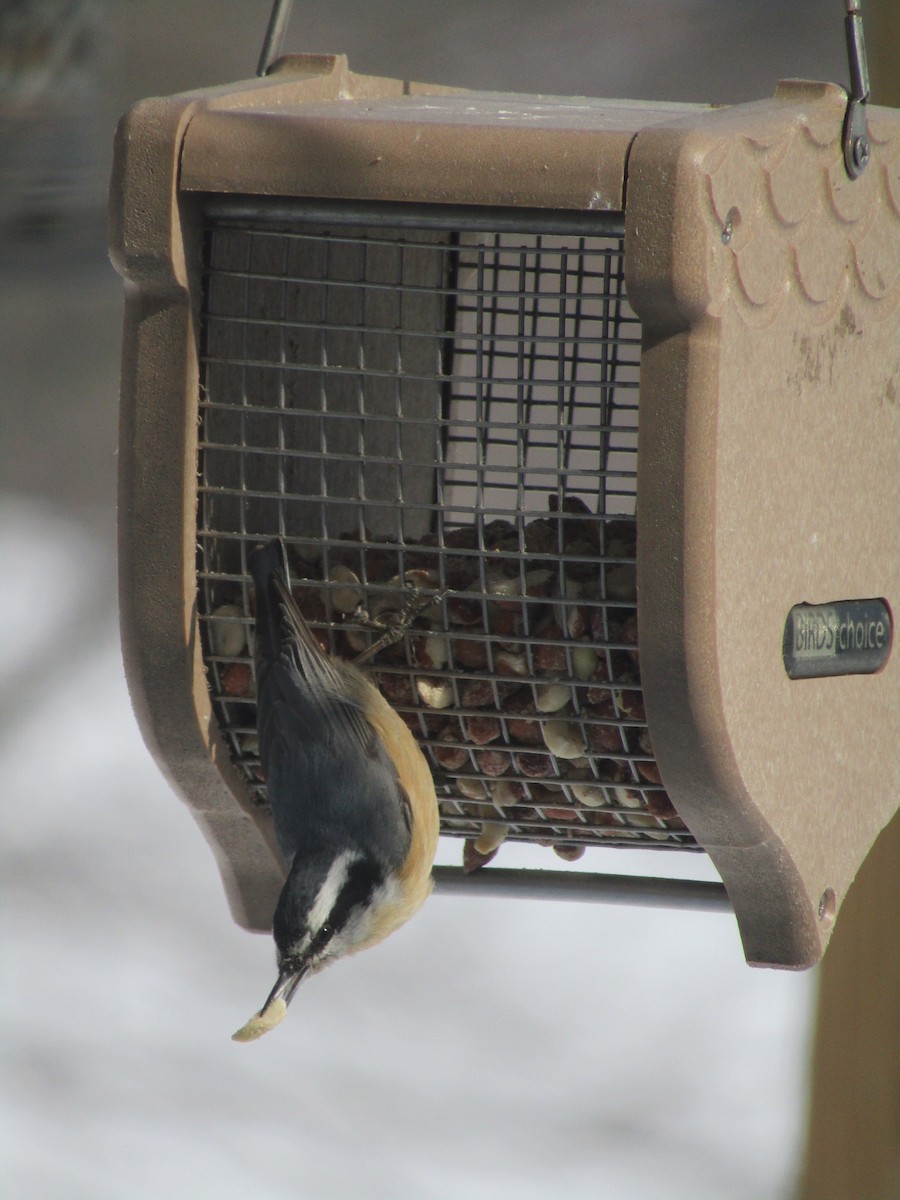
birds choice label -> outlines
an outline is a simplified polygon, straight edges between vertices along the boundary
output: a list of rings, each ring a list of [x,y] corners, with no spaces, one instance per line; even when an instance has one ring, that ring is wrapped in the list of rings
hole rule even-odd
[[[787,673],[791,679],[875,673],[887,662],[891,649],[893,628],[890,609],[883,599],[836,601],[820,605],[797,604],[789,612],[785,626],[783,642],[783,657]]]

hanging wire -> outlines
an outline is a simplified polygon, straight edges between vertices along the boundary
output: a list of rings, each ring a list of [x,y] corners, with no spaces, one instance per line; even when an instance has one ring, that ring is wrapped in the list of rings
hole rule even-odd
[[[264,77],[274,61],[278,58],[290,16],[293,0],[274,0],[273,6],[263,44],[257,68],[257,76]]]
[[[850,78],[850,87],[843,131],[843,150],[846,170],[851,179],[856,179],[863,173],[871,155],[871,147],[866,118],[866,107],[870,91],[860,0],[846,0],[845,28]]]

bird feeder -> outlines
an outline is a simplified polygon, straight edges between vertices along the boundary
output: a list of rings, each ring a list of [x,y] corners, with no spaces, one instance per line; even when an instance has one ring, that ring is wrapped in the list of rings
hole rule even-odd
[[[375,682],[411,726],[435,774],[443,834],[466,842],[469,868],[486,862],[501,839],[545,844],[548,867],[603,846],[709,856],[724,881],[750,963],[800,968],[820,958],[842,897],[900,796],[898,661],[889,651],[900,588],[900,113],[871,106],[856,179],[843,155],[847,96],[834,84],[782,82],[771,100],[725,107],[479,93],[352,74],[342,57],[286,56],[256,81],[137,104],[119,126],[112,194],[114,260],[126,283],[120,478],[121,613],[128,682],[146,742],[210,839],[236,920],[249,928],[268,929],[281,881],[255,736],[249,551],[275,535],[285,541],[298,603],[330,652],[353,658],[392,626],[402,635],[368,661]],[[469,878],[499,878],[498,866],[482,865]]]

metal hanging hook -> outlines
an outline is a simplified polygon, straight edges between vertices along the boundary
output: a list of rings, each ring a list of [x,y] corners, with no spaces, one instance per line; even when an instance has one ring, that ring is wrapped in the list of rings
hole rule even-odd
[[[257,76],[262,77],[266,75],[270,67],[279,55],[291,12],[293,0],[274,0],[273,6],[265,36],[257,68]]]
[[[843,150],[845,166],[849,177],[854,180],[861,175],[870,160],[871,146],[867,125],[866,106],[870,92],[860,0],[846,0],[845,30],[850,74],[850,87],[843,129]]]

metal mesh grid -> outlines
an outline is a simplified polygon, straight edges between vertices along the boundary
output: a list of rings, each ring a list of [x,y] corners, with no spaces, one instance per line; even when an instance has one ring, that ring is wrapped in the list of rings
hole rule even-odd
[[[331,652],[352,657],[369,647],[378,629],[414,615],[408,634],[372,659],[372,677],[412,729],[434,768],[444,834],[466,837],[469,866],[486,860],[500,837],[539,842],[572,859],[590,845],[697,848],[661,787],[643,714],[635,599],[635,496],[640,330],[623,291],[623,236],[563,232],[489,230],[480,231],[431,217],[423,228],[316,221],[208,220],[205,242],[198,531],[201,626],[216,716],[257,804],[267,800],[257,755],[251,655],[252,597],[245,557],[254,544],[278,534],[286,541],[299,606]]]

